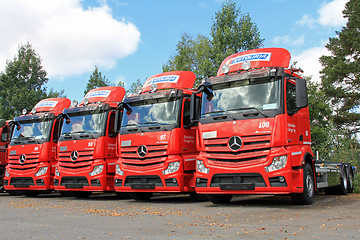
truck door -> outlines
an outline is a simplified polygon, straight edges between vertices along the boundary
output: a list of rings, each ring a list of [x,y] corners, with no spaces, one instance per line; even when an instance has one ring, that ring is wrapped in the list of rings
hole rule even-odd
[[[182,133],[183,131],[181,142],[181,148],[182,156],[185,160],[184,166],[184,170],[187,171],[195,170],[195,158],[197,154],[196,143],[196,128],[191,126],[190,115],[190,97],[185,97],[183,102],[182,111]]]
[[[0,130],[1,137],[0,144],[0,165],[6,165],[7,161],[7,150],[9,139],[9,135],[8,126],[5,126],[1,129]]]

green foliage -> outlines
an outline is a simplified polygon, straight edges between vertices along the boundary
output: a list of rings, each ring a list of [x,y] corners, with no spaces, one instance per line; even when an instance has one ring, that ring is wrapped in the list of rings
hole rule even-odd
[[[346,5],[344,12],[343,10],[344,17],[348,19],[346,26],[342,28],[341,32],[336,32],[337,36],[338,37],[330,38],[326,48],[330,51],[331,55],[329,56],[323,56],[319,59],[324,68],[321,72],[322,74],[322,86],[327,97],[329,97],[334,111],[333,120],[337,128],[345,128],[353,133],[360,131],[360,113],[355,110],[360,104],[360,30],[360,2],[357,0],[350,0]]]
[[[113,83],[108,80],[105,76],[102,76],[102,74],[97,66],[95,66],[95,68],[92,74],[91,74],[85,90],[84,91],[84,95],[85,95],[91,90],[95,88],[103,87],[108,86],[114,85]]]
[[[20,114],[23,108],[30,110],[39,101],[50,96],[62,95],[63,91],[59,93],[53,90],[51,90],[49,95],[47,94],[45,85],[48,81],[47,74],[41,64],[41,59],[29,43],[24,45],[20,45],[17,54],[12,61],[8,60],[6,63],[5,72],[0,72],[0,118],[11,119],[15,116]]]
[[[134,94],[138,94],[139,88],[141,91],[141,89],[143,85],[143,84],[138,78],[137,81],[133,83],[132,83],[131,87],[127,90],[126,89],[126,93]]]
[[[199,35],[194,39],[191,35],[184,33],[181,38],[176,47],[176,52],[163,67],[163,72],[172,71],[191,71],[195,73],[197,77],[196,85],[199,84],[200,80],[206,77],[215,76],[220,65],[224,58],[234,53],[241,51],[260,47],[264,40],[260,38],[260,33],[248,14],[241,14],[240,8],[237,7],[235,1],[229,0],[224,2],[220,10],[216,12],[210,34],[211,38]]]

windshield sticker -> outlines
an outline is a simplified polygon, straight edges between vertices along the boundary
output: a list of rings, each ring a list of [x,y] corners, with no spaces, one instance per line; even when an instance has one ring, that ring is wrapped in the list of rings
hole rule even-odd
[[[275,103],[272,103],[268,104],[264,104],[263,106],[263,110],[270,110],[277,109],[277,104]]]
[[[229,60],[228,60],[227,64],[231,66],[231,65],[246,61],[270,61],[271,57],[271,53],[258,53],[254,54],[249,54],[236,57]]]
[[[177,82],[180,77],[179,75],[170,75],[166,76],[163,76],[150,79],[148,79],[144,85],[145,87],[150,85],[154,83],[177,83]]]
[[[59,101],[42,101],[38,103],[35,107],[35,108],[42,107],[55,107],[58,102]]]
[[[99,90],[97,91],[89,92],[85,97],[85,98],[100,97],[108,97],[110,95],[111,91],[112,90]]]

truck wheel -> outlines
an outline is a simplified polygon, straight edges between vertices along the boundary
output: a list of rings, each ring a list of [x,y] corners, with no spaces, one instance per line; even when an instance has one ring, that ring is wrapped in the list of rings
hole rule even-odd
[[[75,192],[71,192],[71,194],[73,197],[80,198],[87,198],[93,193],[90,191],[73,191]]]
[[[194,192],[191,192],[190,195],[190,199],[197,202],[205,202],[209,201],[209,199],[207,195],[203,194],[198,194]]]
[[[132,198],[138,201],[149,201],[153,195],[153,193],[149,192],[137,192],[135,193],[130,193],[131,198]]]
[[[313,171],[310,165],[311,164],[306,163],[304,166],[303,177],[303,192],[301,193],[297,193],[291,194],[291,197],[294,203],[300,205],[310,205],[314,202],[315,190],[315,185]]]
[[[350,173],[348,177],[348,193],[352,193],[354,189],[353,178],[353,173],[350,169]]]
[[[337,190],[338,194],[342,195],[346,195],[348,192],[348,178],[344,167],[342,170],[342,177],[340,177],[340,184],[337,188]]]
[[[225,204],[230,203],[230,202],[232,198],[232,194],[209,194],[208,196],[211,202],[215,204]]]

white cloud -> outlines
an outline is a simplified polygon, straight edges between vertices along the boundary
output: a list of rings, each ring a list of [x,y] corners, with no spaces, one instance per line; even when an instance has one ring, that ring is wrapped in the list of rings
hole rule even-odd
[[[292,38],[291,36],[287,35],[283,36],[274,37],[272,41],[274,45],[284,45],[295,46],[299,46],[303,44],[305,40],[305,36],[303,35],[297,38]]]
[[[302,25],[309,26],[307,27],[313,28],[315,24],[318,24],[324,27],[339,27],[345,25],[347,20],[343,17],[343,15],[342,11],[343,11],[348,0],[333,0],[322,5],[317,12],[318,12],[318,16],[314,18],[306,14],[302,16],[302,18],[296,22],[297,24]]]
[[[342,11],[344,10],[346,2],[348,2],[348,0],[335,0],[323,5],[318,11],[319,15],[319,23],[324,26],[337,27],[345,25],[347,19],[343,18],[343,14]]]
[[[301,68],[304,72],[305,77],[306,76],[312,76],[312,80],[317,81],[315,82],[320,82],[320,73],[318,73],[322,70],[322,66],[319,61],[319,58],[324,55],[330,55],[329,51],[324,47],[313,47],[315,48],[311,48],[304,51],[300,54],[292,57],[292,61],[297,61],[297,66]]]
[[[118,20],[113,18],[110,10],[107,5],[91,8],[84,10],[81,5],[81,0],[14,0],[10,1],[6,0],[0,0],[0,70],[4,69],[6,59],[12,59],[16,55],[19,44],[30,43],[43,60],[42,64],[48,72],[49,77],[56,77],[60,78],[74,74],[81,74],[92,70],[95,65],[106,69],[110,69],[115,66],[117,59],[123,58],[136,51],[140,40],[140,33],[135,25],[124,20]]]

